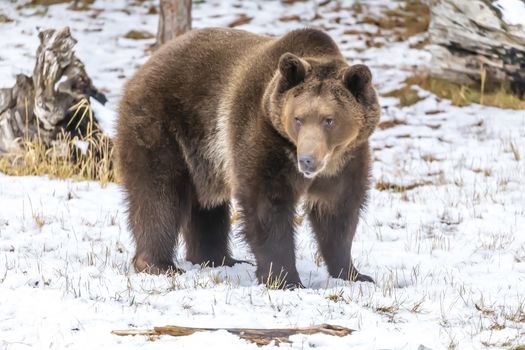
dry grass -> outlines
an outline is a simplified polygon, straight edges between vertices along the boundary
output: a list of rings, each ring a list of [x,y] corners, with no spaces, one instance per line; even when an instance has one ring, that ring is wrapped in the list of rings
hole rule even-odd
[[[380,191],[390,191],[398,193],[403,193],[410,190],[414,189],[418,187],[432,185],[432,182],[426,181],[428,182],[417,182],[406,185],[401,185],[385,181],[376,181],[375,188]]]
[[[388,92],[383,96],[399,98],[401,106],[409,106],[419,101],[419,97],[413,87],[416,85],[424,89],[433,93],[441,98],[450,100],[453,105],[458,106],[465,106],[474,103],[501,108],[514,109],[518,110],[525,109],[525,100],[518,97],[511,90],[508,84],[500,83],[469,85],[459,84],[439,78],[431,77],[425,74],[421,74],[410,77],[405,80],[404,84],[401,88]]]
[[[111,140],[101,132],[94,132],[98,129],[87,100],[83,100],[73,106],[74,114],[72,120],[77,120],[77,129],[84,118],[88,118],[86,136],[72,136],[68,133],[62,132],[52,144],[48,145],[39,137],[40,133],[34,138],[25,137],[19,142],[20,146],[18,150],[3,155],[0,159],[0,172],[15,176],[35,176],[48,175],[53,178],[65,179],[70,178],[77,180],[95,180],[100,182],[103,186],[116,180],[115,168],[113,164],[113,149]],[[83,150],[79,145],[85,146]]]
[[[510,147],[515,160],[518,161],[522,160],[521,159],[521,156],[519,150],[515,144],[513,143],[515,142],[510,142]]]
[[[294,288],[294,286],[289,285],[291,286],[286,285],[286,283],[287,273],[285,272],[281,269],[277,275],[273,269],[273,267],[271,263],[270,266],[270,270],[268,275],[265,279],[264,283],[267,289],[270,290],[278,290],[283,289]]]
[[[344,289],[341,289],[335,293],[332,293],[327,296],[326,299],[336,303],[338,302],[345,301],[344,294]]]
[[[0,14],[0,24],[3,23],[10,23],[14,21],[9,17],[1,13]]]
[[[475,103],[502,108],[519,109],[525,109],[525,100],[519,98],[511,91],[509,86],[505,84],[501,84],[494,86],[481,86],[481,84],[468,86],[459,84],[438,78],[430,77],[422,81],[421,86],[425,89],[430,91],[440,97],[451,100],[452,104],[458,106],[463,106]]]
[[[67,3],[71,2],[71,0],[33,0],[23,6],[33,6],[42,5],[47,6],[51,5]]]
[[[18,8],[41,6],[47,7],[53,5],[69,3],[72,4],[68,8],[75,11],[85,11],[91,9],[91,5],[95,4],[95,0],[32,0],[24,4],[18,6]]]

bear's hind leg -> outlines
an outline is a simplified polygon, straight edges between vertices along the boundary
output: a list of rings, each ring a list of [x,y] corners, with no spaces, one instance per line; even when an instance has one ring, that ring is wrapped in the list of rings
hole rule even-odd
[[[128,142],[126,146],[119,149],[120,166],[124,185],[127,193],[129,226],[132,232],[136,245],[136,251],[133,262],[136,271],[157,274],[169,272],[179,272],[174,263],[173,258],[179,232],[189,214],[191,186],[188,180],[189,176],[184,160],[177,146],[172,144],[168,147],[153,149],[147,149],[139,146],[132,142]]]
[[[231,266],[239,261],[232,258],[229,246],[230,216],[230,204],[227,202],[211,208],[203,208],[195,198],[191,211],[191,215],[186,227],[183,231],[186,245],[186,257],[191,263],[218,267],[223,265]]]
[[[136,251],[133,263],[136,271],[157,274],[183,272],[174,265],[174,251],[177,244],[180,223],[183,219],[180,213],[185,211],[179,206],[172,204],[179,202],[176,192],[170,195],[160,189],[150,189],[149,193],[145,193],[141,196],[128,195],[130,206],[129,210],[130,222],[136,244]]]

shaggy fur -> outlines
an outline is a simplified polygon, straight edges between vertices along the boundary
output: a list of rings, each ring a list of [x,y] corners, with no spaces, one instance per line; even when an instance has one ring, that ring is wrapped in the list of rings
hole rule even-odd
[[[231,29],[204,29],[193,31],[166,44],[144,65],[126,85],[119,112],[117,144],[119,167],[129,206],[129,224],[136,242],[135,269],[157,274],[175,268],[173,258],[179,232],[183,233],[187,249],[187,259],[193,263],[234,264],[228,245],[230,226],[230,199],[235,198],[241,209],[243,232],[255,256],[259,282],[271,282],[280,275],[284,286],[301,286],[294,255],[294,216],[296,206],[302,197],[321,251],[331,276],[370,281],[370,277],[358,273],[352,262],[350,252],[355,231],[368,188],[370,158],[368,140],[379,119],[379,108],[369,69],[362,65],[348,66],[334,42],[323,32],[312,29],[296,30],[280,38],[267,37]]]

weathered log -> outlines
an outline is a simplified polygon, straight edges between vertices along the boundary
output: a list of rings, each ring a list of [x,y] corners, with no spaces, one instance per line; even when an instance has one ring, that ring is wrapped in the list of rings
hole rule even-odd
[[[107,102],[105,96],[96,89],[86,72],[83,64],[75,55],[73,50],[76,40],[72,37],[68,27],[58,30],[50,29],[39,32],[40,45],[37,50],[35,66],[32,77],[21,74],[17,76],[14,88],[0,89],[0,154],[18,150],[22,138],[31,139],[37,137],[45,144],[50,144],[63,130],[75,134],[85,134],[87,126],[87,120],[71,123],[71,119],[75,116],[75,112],[70,108],[80,101],[92,97],[103,103]],[[91,127],[96,127],[96,119],[93,118]]]
[[[525,89],[525,26],[514,23],[510,23],[504,15],[499,2],[491,0],[431,0],[431,20],[429,28],[429,33],[432,44],[428,47],[432,53],[431,70],[432,76],[463,84],[478,84],[482,82],[509,82],[514,91],[522,94]],[[521,0],[523,4],[525,10],[525,0]]]
[[[289,336],[299,334],[314,334],[318,333],[341,337],[351,334],[354,330],[340,326],[324,324],[314,326],[301,328],[279,329],[260,329],[238,328],[198,328],[174,326],[155,327],[152,329],[145,329],[115,330],[111,333],[119,336],[140,335],[151,337],[163,335],[178,336],[185,336],[193,334],[197,332],[224,330],[241,338],[260,345],[267,345],[273,341],[277,344],[285,342],[289,342]]]
[[[157,41],[156,45],[159,46],[175,37],[185,33],[191,29],[191,12],[192,0],[160,0],[160,6],[158,27],[157,36]]]

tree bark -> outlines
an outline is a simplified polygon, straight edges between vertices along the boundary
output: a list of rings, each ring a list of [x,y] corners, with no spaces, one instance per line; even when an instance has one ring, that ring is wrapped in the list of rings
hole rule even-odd
[[[192,0],[160,0],[160,11],[157,36],[157,46],[161,45],[175,37],[185,33],[191,29],[191,10]]]
[[[432,76],[463,84],[478,84],[482,81],[493,82],[510,82],[512,88],[521,95],[525,88],[525,27],[508,22],[495,1],[487,0],[431,0],[431,20],[429,31],[431,42],[429,48],[432,53],[431,72]]]
[[[83,64],[75,55],[73,49],[76,41],[71,35],[68,27],[60,30],[49,29],[39,32],[40,45],[37,50],[36,62],[32,77],[21,74],[17,76],[15,86],[7,89],[0,89],[0,154],[18,150],[22,139],[30,140],[37,137],[45,144],[49,145],[61,131],[68,131],[77,134],[84,134],[86,121],[70,123],[75,113],[69,109],[83,99],[95,98],[102,103],[106,103],[106,97],[95,88],[86,72]],[[95,119],[92,124],[97,124]]]

